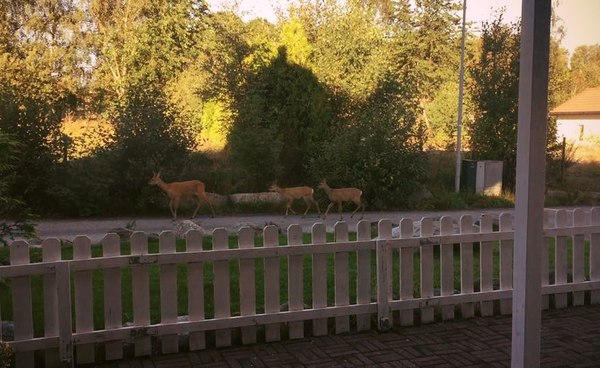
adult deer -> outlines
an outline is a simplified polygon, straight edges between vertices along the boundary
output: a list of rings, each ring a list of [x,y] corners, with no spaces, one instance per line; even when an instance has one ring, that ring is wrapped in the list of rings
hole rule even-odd
[[[290,210],[293,214],[297,214],[292,208],[292,204],[295,199],[303,199],[307,207],[302,217],[306,216],[307,213],[311,206],[311,203],[315,205],[320,216],[321,212],[318,204],[313,197],[314,189],[306,186],[296,187],[282,188],[275,184],[270,186],[269,191],[279,193],[283,198],[287,200],[286,211],[285,216],[286,218]]]
[[[148,183],[151,185],[155,185],[162,189],[166,193],[170,200],[169,204],[169,208],[173,216],[173,219],[177,219],[177,212],[181,198],[191,197],[196,200],[197,205],[192,216],[194,218],[201,205],[201,200],[207,203],[211,209],[212,217],[214,217],[214,210],[205,192],[205,184],[201,181],[197,180],[193,180],[178,182],[167,183],[162,180],[159,173],[155,173]]]
[[[340,215],[340,219],[343,219],[342,212],[342,203],[351,201],[357,205],[356,209],[352,213],[350,217],[352,218],[359,208],[362,208],[361,215],[361,220],[363,216],[365,205],[361,200],[362,190],[355,188],[338,188],[334,189],[328,186],[326,179],[323,179],[317,187],[323,189],[328,196],[331,202],[328,206],[324,214],[325,219],[331,207],[336,203],[338,204],[338,210]]]

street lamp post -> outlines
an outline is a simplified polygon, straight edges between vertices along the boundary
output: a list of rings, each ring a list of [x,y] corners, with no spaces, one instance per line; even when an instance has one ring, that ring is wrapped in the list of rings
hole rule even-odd
[[[464,77],[465,66],[464,65],[465,43],[466,33],[465,29],[466,19],[466,4],[467,0],[463,0],[462,34],[461,49],[460,71],[459,74],[459,91],[458,102],[457,125],[457,142],[456,146],[455,181],[455,192],[459,193],[460,189],[461,161],[462,161],[461,154],[462,149],[461,144],[462,117],[463,113],[463,99]]]

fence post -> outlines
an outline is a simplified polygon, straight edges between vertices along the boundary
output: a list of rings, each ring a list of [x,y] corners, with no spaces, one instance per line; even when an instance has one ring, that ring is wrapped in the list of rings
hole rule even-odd
[[[56,276],[56,284],[58,319],[59,347],[59,355],[61,362],[70,367],[74,365],[73,354],[72,329],[71,302],[70,269],[68,260],[56,264],[55,268]]]
[[[581,283],[585,281],[584,277],[585,267],[585,234],[574,234],[572,241],[572,283]],[[578,208],[573,211],[573,226],[589,226],[591,223],[591,217],[587,216],[583,209]],[[573,292],[572,302],[574,306],[583,305],[585,300],[584,297],[584,292]]]
[[[420,246],[420,289],[421,298],[427,299],[434,296],[434,246],[430,244]],[[420,222],[420,238],[427,238],[433,236],[433,219],[430,217],[423,217]],[[421,323],[429,323],[434,321],[434,313],[435,311],[433,306],[428,306],[421,308]]]
[[[255,259],[239,259],[239,289],[240,311],[240,315],[244,316],[256,314],[256,302]],[[243,249],[254,248],[254,230],[247,226],[243,226],[238,233],[238,248]],[[242,344],[254,344],[257,340],[255,326],[246,326],[241,328],[242,340]],[[300,243],[302,240],[301,228],[300,230]],[[302,278],[302,274],[300,274],[300,281]]]
[[[500,240],[500,290],[513,289],[513,250],[514,242],[511,238],[510,240]],[[513,223],[511,214],[503,212],[500,216],[499,220],[500,231],[503,232],[513,231]],[[507,315],[512,313],[512,297],[508,299],[502,299],[500,302],[500,310],[502,315]],[[542,244],[542,249],[547,248],[547,243]]]
[[[327,277],[322,276],[327,274],[327,254],[323,253],[316,253],[312,255],[312,295],[313,309],[322,308],[327,308]],[[315,223],[312,227],[312,244],[322,244],[326,243],[326,226],[322,223]],[[328,329],[327,322],[327,318],[313,319],[313,336],[320,336],[327,335]]]
[[[14,340],[29,340],[33,338],[34,334],[32,312],[32,303],[31,280],[30,276],[13,277],[11,281],[12,291],[14,330]],[[26,241],[18,240],[10,244],[10,261],[11,265],[20,265],[30,263],[29,249],[29,245]],[[29,352],[15,352],[15,367],[34,367],[34,356]]]
[[[349,257],[347,252],[336,252],[334,255],[334,268],[335,306],[345,306],[349,305],[349,275],[348,271],[349,261]],[[346,222],[340,221],[335,224],[334,231],[336,243],[344,242],[348,242],[348,226]],[[335,318],[335,332],[336,334],[349,332],[350,326],[349,316],[339,316]]]
[[[556,285],[568,283],[568,251],[567,236],[561,236],[555,236],[555,247],[554,284]],[[556,212],[555,217],[556,228],[565,228],[567,225],[567,212],[563,209],[561,209]],[[567,293],[554,293],[555,309],[563,308],[567,307],[568,298],[567,297]]]
[[[160,299],[160,307],[161,313],[160,317],[161,323],[177,323],[177,264],[163,264],[159,266],[160,277],[159,275]],[[159,252],[163,254],[172,253],[176,253],[176,240],[174,232],[165,230],[159,234]],[[161,335],[161,346],[163,354],[176,353],[179,349],[179,338],[177,334]]]
[[[231,318],[231,313],[230,277],[229,260],[213,261],[214,305],[214,318]],[[228,238],[228,232],[223,228],[218,228],[213,231],[213,250],[225,250],[229,249]],[[220,329],[215,331],[215,344],[217,348],[231,346],[231,329]]]
[[[303,256],[301,255],[288,256],[288,311],[297,311],[302,310],[304,306],[303,293]],[[302,246],[303,241],[302,226],[295,224],[297,225],[289,225],[287,231],[287,242],[288,246]],[[288,325],[289,335],[290,339],[298,339],[304,337],[304,321],[296,321],[294,322],[289,322]]]
[[[389,220],[381,220],[379,223],[379,236],[376,245],[377,282],[378,323],[378,327],[379,331],[386,331],[390,330],[392,326],[391,321],[390,311],[388,303],[390,295],[388,286],[390,281],[388,272],[390,263],[389,256],[388,257],[389,250],[388,239],[391,239],[391,224]]]
[[[482,242],[480,244],[479,257],[480,255],[480,291],[484,292],[493,291],[493,272],[494,268],[493,257],[493,242]],[[493,233],[493,220],[491,216],[484,213],[480,218],[480,233]],[[492,316],[494,313],[493,301],[482,301],[480,305],[481,315],[484,316]]]
[[[188,269],[187,279],[188,285],[188,312],[190,321],[200,321],[205,319],[204,294],[204,274],[202,261],[195,263],[189,263],[187,267]],[[199,230],[189,230],[186,235],[186,241],[187,251],[194,252],[199,252],[203,250],[203,233]],[[204,331],[198,331],[196,332],[190,332],[189,339],[189,347],[190,351],[204,349],[206,345],[206,336]]]
[[[404,247],[399,250],[399,268],[399,281],[400,289],[399,294],[400,300],[406,300],[413,299],[414,292],[413,267],[414,248],[410,247]],[[413,236],[414,229],[412,219],[404,218],[400,222],[400,237],[405,239]],[[413,325],[414,321],[414,309],[400,310],[400,323],[402,326]]]
[[[357,297],[357,304],[362,305],[371,303],[371,250],[358,250],[357,255],[356,269],[357,274],[356,279],[357,289],[356,293]],[[371,241],[371,225],[369,221],[362,220],[357,223],[357,241]],[[361,314],[357,316],[357,331],[365,331],[371,329],[371,320],[369,314]]]
[[[473,242],[462,242],[460,245],[460,270],[461,294],[474,294],[473,261]],[[463,215],[460,219],[460,234],[469,234],[473,233],[473,219],[471,215]],[[472,318],[474,315],[474,303],[461,303],[461,314],[462,318]]]
[[[58,301],[56,281],[56,273],[52,274],[43,275],[44,322],[44,335],[50,337],[54,337],[58,335]],[[61,260],[61,244],[58,238],[47,238],[42,243],[42,256],[43,262],[53,262]],[[45,350],[45,367],[56,367],[60,365],[60,359],[58,349],[53,348]]]

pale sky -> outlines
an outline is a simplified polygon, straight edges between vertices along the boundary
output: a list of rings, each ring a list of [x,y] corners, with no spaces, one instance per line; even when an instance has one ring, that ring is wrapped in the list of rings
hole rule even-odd
[[[571,56],[575,47],[582,45],[589,45],[600,44],[600,0],[560,0],[560,4],[556,10],[558,16],[563,20],[563,24],[566,30],[566,35],[562,42],[562,46],[568,49]],[[483,21],[493,19],[493,10],[505,7],[505,20],[509,22],[517,20],[521,15],[521,0],[467,0],[467,13],[466,18],[467,22],[472,22],[475,28]],[[222,4],[237,3],[243,19],[247,20],[258,17],[264,18],[272,22],[276,21],[275,9],[279,7],[285,9],[289,0],[207,0],[212,11],[218,11]]]

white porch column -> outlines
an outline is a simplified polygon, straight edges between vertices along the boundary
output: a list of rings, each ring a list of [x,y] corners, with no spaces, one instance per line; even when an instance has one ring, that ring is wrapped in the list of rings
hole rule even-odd
[[[543,218],[545,175],[545,159],[549,58],[549,49],[551,0],[523,0],[520,59],[519,99],[516,182],[515,231],[514,276],[512,340],[512,368],[526,368],[539,367],[540,361],[541,311],[541,268],[540,264],[541,248],[543,244]]]

